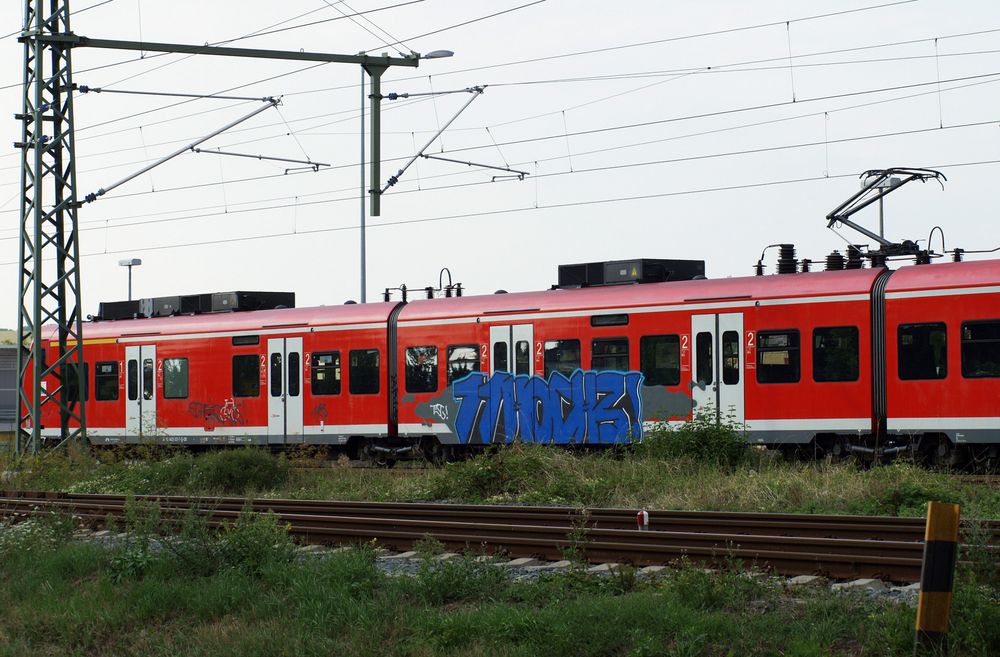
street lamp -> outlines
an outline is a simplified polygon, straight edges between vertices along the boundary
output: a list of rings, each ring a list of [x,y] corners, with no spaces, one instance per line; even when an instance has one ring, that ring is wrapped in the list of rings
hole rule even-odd
[[[374,174],[378,171],[378,162],[373,160],[371,189],[366,191],[365,170],[365,124],[366,72],[371,80],[372,118],[371,134],[373,158],[378,159],[380,151],[379,143],[380,135],[380,109],[381,99],[380,78],[384,68],[374,67],[366,67],[362,64],[361,83],[360,139],[361,162],[360,176],[360,302],[366,304],[366,194],[371,196],[372,216],[378,216],[380,212],[379,208],[380,182]],[[448,58],[454,56],[454,51],[441,49],[422,55],[413,54],[418,59],[431,59]]]
[[[128,267],[128,300],[132,301],[132,267],[142,265],[142,260],[138,258],[131,258],[129,259],[123,259],[118,262],[119,266]]]

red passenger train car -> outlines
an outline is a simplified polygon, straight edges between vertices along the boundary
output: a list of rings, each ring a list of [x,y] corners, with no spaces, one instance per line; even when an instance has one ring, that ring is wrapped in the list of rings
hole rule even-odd
[[[1000,434],[1000,260],[867,268],[709,280],[697,275],[671,275],[671,260],[588,264],[623,275],[533,292],[87,322],[83,329],[87,387],[81,393],[92,444],[160,442],[191,444],[331,444],[381,458],[401,458],[417,450],[437,456],[454,449],[517,441],[564,445],[605,445],[639,440],[657,422],[680,422],[700,413],[744,427],[751,443],[783,448],[884,455],[913,450],[941,459],[997,457]],[[644,265],[667,272],[655,282],[627,274]],[[45,435],[57,435],[59,419],[51,409],[43,418]]]

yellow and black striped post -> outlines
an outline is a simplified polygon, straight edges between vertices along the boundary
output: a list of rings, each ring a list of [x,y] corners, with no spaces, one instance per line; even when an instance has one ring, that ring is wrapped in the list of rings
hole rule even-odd
[[[955,570],[957,557],[960,508],[957,504],[929,502],[925,535],[925,544],[916,621],[916,634],[914,655],[939,654],[946,649]]]

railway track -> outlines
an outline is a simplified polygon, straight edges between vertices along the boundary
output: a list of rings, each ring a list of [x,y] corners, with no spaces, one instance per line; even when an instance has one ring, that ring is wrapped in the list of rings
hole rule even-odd
[[[375,540],[384,547],[407,549],[426,536],[432,536],[451,550],[502,551],[515,556],[560,559],[567,548],[582,549],[590,561],[630,562],[639,565],[664,564],[684,558],[714,566],[734,559],[783,575],[820,574],[839,579],[873,577],[903,582],[918,581],[923,549],[924,520],[912,518],[710,512],[650,511],[648,531],[636,529],[636,510],[620,509],[319,501],[279,499],[193,498],[178,496],[137,496],[137,500],[156,501],[164,518],[176,517],[194,508],[215,525],[235,519],[248,502],[253,510],[275,512],[299,539],[307,543],[346,544]],[[126,501],[125,496],[21,492],[0,492],[0,518],[57,511],[71,513],[84,523],[98,526],[110,515],[122,517]],[[1000,521],[993,521],[985,528],[1000,559]]]

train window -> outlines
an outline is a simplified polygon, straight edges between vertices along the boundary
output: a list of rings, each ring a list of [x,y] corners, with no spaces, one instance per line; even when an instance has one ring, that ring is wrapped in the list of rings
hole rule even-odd
[[[898,373],[901,380],[945,379],[947,375],[947,342],[946,327],[944,323],[900,324],[898,331]]]
[[[154,363],[152,358],[143,359],[143,364],[142,377],[143,375],[142,393],[144,401],[153,399],[154,393]]]
[[[311,358],[312,362],[311,377],[311,387],[313,395],[335,395],[341,393],[341,357],[339,351],[330,352],[313,353]]]
[[[377,394],[380,388],[379,373],[379,353],[377,349],[365,349],[361,350],[352,350],[349,355],[349,390],[351,394]]]
[[[531,354],[530,342],[523,340],[515,342],[515,374],[519,375],[524,374],[530,374]]]
[[[735,385],[739,383],[740,379],[740,333],[736,331],[724,331],[722,337],[722,379],[724,384],[729,385]]]
[[[614,315],[598,315],[592,316],[590,320],[591,326],[595,327],[628,325],[629,318],[627,314],[616,314]]]
[[[964,378],[993,378],[1000,377],[1000,320],[968,322],[962,323],[962,339],[961,344],[962,372]]]
[[[95,381],[95,387],[96,399],[99,401],[110,401],[117,400],[119,395],[119,387],[118,383],[119,369],[119,364],[115,361],[96,362]]]
[[[407,348],[405,354],[406,365],[405,382],[406,392],[415,393],[421,393],[436,392],[438,385],[438,351],[436,346],[417,346]]]
[[[163,361],[163,376],[164,398],[169,399],[185,399],[188,397],[189,369],[188,358],[170,358]]]
[[[71,363],[66,365],[66,372],[68,379],[66,383],[68,401],[72,402],[76,402],[80,401],[79,392],[79,380],[77,376],[77,364]],[[83,363],[84,385],[84,390],[83,401],[89,400],[89,385],[88,374],[89,372],[88,363]]]
[[[479,350],[477,345],[452,345],[448,347],[447,354],[448,360],[447,381],[449,385],[454,381],[461,379],[471,373],[480,371]]]
[[[817,382],[831,382],[856,381],[859,377],[859,330],[855,327],[828,327],[815,329],[813,333],[813,379]]]
[[[232,362],[232,384],[234,397],[258,397],[260,393],[260,373],[259,356],[255,354],[233,356]]]
[[[654,335],[640,337],[640,368],[644,376],[644,385],[649,386],[678,385],[680,381],[680,343],[678,335]]]
[[[138,397],[138,361],[129,359],[127,369],[127,392],[128,400],[135,401]]]
[[[696,382],[700,385],[712,385],[714,376],[714,359],[713,354],[714,336],[709,332],[701,332],[696,335],[695,345],[696,355]]]
[[[800,378],[800,335],[798,330],[785,330],[781,331],[759,331],[757,339],[757,383],[791,383],[798,382]]]
[[[573,339],[569,340],[552,340],[544,342],[544,366],[546,379],[553,372],[558,372],[568,377],[576,370],[581,368],[581,344],[579,340]]]
[[[232,336],[232,346],[259,345],[259,335],[245,335],[243,336]]]
[[[505,372],[509,371],[507,342],[500,341],[493,344],[493,370],[496,372]]]
[[[300,393],[300,372],[301,368],[300,361],[300,354],[297,352],[292,352],[287,355],[287,389],[289,397],[297,397]]]
[[[279,397],[282,393],[282,353],[275,352],[270,354],[270,393],[271,397]]]
[[[628,344],[628,338],[606,338],[592,340],[591,369],[597,371],[629,371]]]

